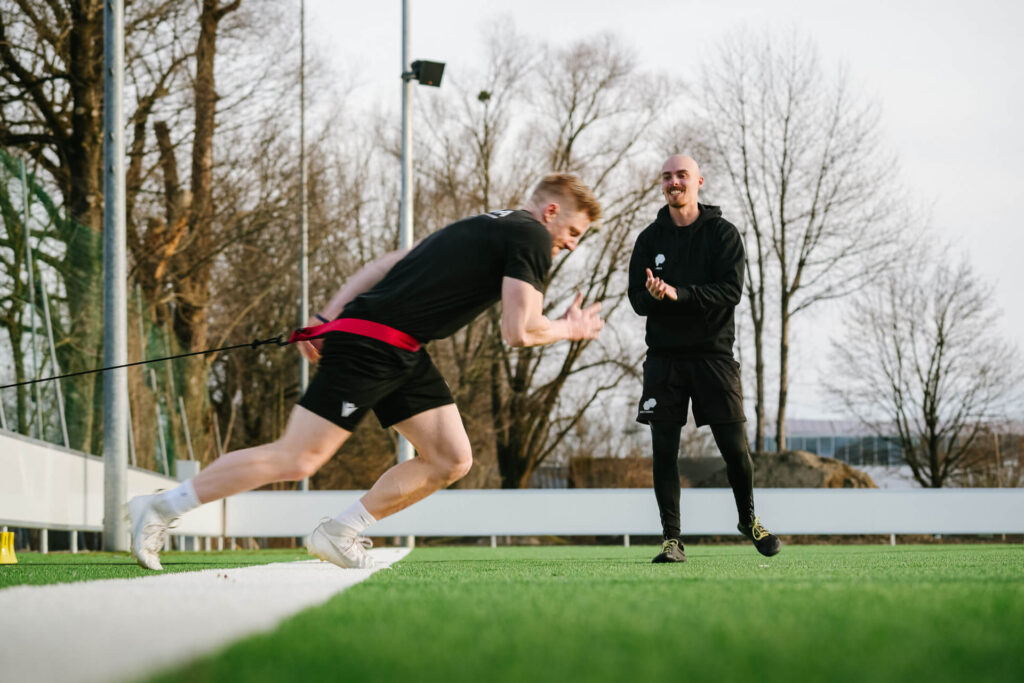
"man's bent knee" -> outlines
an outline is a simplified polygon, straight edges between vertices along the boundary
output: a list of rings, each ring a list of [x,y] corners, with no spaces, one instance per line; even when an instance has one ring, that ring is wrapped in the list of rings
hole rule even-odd
[[[282,453],[279,457],[279,481],[299,481],[310,477],[318,471],[331,455],[317,452],[305,452],[303,453]]]
[[[467,453],[463,455],[461,453],[457,458],[452,461],[447,472],[447,480],[446,485],[449,485],[465,477],[470,471],[473,462],[471,453]]]
[[[442,487],[448,486],[462,478],[469,472],[472,466],[472,454],[468,447],[465,451],[459,450],[440,457],[436,455],[432,457],[425,458],[431,466]]]

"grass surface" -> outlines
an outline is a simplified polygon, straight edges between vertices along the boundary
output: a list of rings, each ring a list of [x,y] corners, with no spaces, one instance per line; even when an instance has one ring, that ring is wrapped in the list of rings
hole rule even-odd
[[[55,553],[45,554],[26,552],[18,552],[18,564],[0,565],[0,588],[18,585],[38,585],[106,579],[132,578],[159,574],[139,567],[133,557],[126,553],[91,552],[74,554],[68,553]],[[166,552],[159,555],[165,572],[177,572],[219,568],[228,568],[259,564],[310,559],[305,550],[300,548],[293,550],[242,551],[220,552]]]
[[[416,550],[392,570],[380,572],[321,606],[292,617],[270,634],[252,637],[153,681],[485,681],[653,681],[683,679],[699,681],[1013,681],[1024,680],[1024,546],[844,546],[788,547],[774,559],[763,558],[748,547],[691,547],[687,564],[650,565],[654,547],[430,548]]]

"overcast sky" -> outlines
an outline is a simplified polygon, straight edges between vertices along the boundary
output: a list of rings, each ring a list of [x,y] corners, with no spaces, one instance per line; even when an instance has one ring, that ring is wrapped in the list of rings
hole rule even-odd
[[[739,29],[797,30],[816,40],[826,66],[845,63],[855,88],[881,105],[884,137],[901,161],[898,182],[908,188],[913,201],[930,208],[933,225],[969,255],[978,272],[996,287],[1004,334],[1024,348],[1024,306],[1018,300],[1024,290],[1024,239],[1020,203],[1024,190],[1024,126],[1021,114],[1024,109],[1024,3],[1008,0],[947,1],[875,0],[841,3],[806,0],[625,1],[533,0],[488,3],[478,0],[411,0],[411,57],[447,62],[446,77],[483,56],[482,30],[498,19],[512,20],[517,30],[552,43],[569,42],[605,31],[614,33],[638,54],[644,66],[695,82],[702,55],[714,50],[717,42]],[[401,43],[401,0],[306,0],[308,39],[312,48],[349,74],[358,70],[361,94],[381,99],[393,98],[397,117],[400,93]],[[815,417],[821,414],[813,386],[795,386],[791,417]],[[823,359],[806,348],[797,350],[797,360],[819,366]]]

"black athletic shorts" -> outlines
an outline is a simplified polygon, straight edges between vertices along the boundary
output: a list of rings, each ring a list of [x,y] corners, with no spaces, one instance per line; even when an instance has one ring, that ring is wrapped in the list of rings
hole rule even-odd
[[[648,424],[652,422],[668,422],[682,425],[686,423],[688,403],[692,400],[694,417],[697,426],[745,421],[738,362],[730,358],[691,358],[683,359],[649,352],[643,366],[643,391],[638,408],[637,422]]]
[[[431,409],[454,403],[450,389],[424,348],[414,352],[398,348],[373,338],[342,332],[331,332],[325,336],[318,368],[299,404],[314,413],[351,432],[369,410],[373,410],[384,428]]]

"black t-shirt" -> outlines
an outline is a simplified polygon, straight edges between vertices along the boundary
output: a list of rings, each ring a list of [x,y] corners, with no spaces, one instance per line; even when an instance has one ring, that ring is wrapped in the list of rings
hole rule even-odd
[[[423,342],[451,335],[500,299],[502,279],[508,277],[524,281],[542,292],[551,262],[552,239],[547,229],[528,212],[504,210],[467,218],[448,225],[425,239],[395,265],[379,283],[350,302],[339,317],[364,319],[384,324],[406,333]]]

